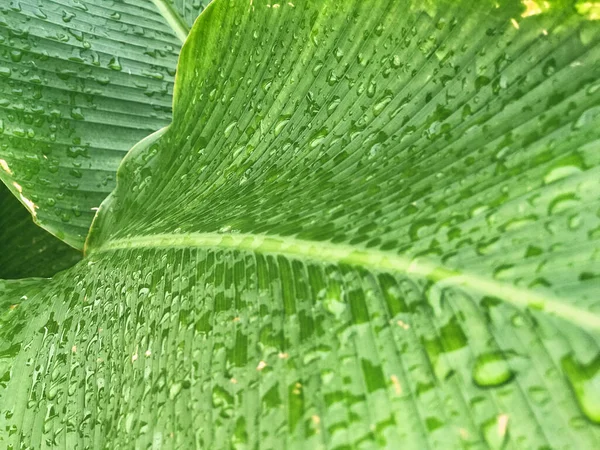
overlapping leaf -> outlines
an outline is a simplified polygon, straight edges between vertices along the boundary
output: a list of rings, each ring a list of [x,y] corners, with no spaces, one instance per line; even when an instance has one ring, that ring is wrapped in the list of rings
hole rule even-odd
[[[109,448],[594,448],[600,438],[598,263],[600,255],[599,177],[600,29],[587,12],[565,3],[512,2],[304,1],[282,4],[216,1],[203,13],[182,50],[175,94],[173,124],[136,145],[120,168],[118,187],[101,208],[87,243],[87,260],[48,282],[4,283],[1,347],[0,425],[6,445]]]
[[[27,211],[4,185],[0,184],[0,242],[4,243],[0,256],[0,279],[11,279],[29,277],[50,277],[59,271],[70,267],[83,258],[82,254],[60,241],[33,223],[30,215]]]
[[[18,197],[23,196],[37,223],[73,247],[82,247],[96,209],[115,185],[115,173],[122,156],[139,140],[170,122],[173,79],[179,48],[188,28],[207,2],[199,0],[193,2],[157,0],[110,1],[84,0],[9,0],[0,6],[0,178]]]

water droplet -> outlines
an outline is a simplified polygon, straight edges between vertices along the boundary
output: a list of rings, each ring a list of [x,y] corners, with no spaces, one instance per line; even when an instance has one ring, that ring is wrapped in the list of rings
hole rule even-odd
[[[291,115],[282,115],[279,119],[275,126],[274,131],[275,136],[278,136],[284,128],[289,121],[291,117]]]
[[[574,193],[567,193],[556,196],[549,204],[548,207],[548,214],[556,214],[573,207],[579,203],[579,199],[577,197]]]
[[[374,96],[376,92],[377,86],[373,78],[372,77],[367,88],[367,97],[371,98],[374,97]]]
[[[263,92],[267,93],[270,89],[272,85],[273,80],[271,79],[266,79],[261,83],[261,87],[263,91]]]
[[[312,75],[316,77],[321,69],[322,69],[323,65],[323,63],[321,62],[317,62],[317,63],[312,70]]]
[[[75,17],[75,14],[71,12],[67,11],[63,11],[62,16],[62,18],[63,22],[68,23]]]
[[[341,101],[340,97],[336,96],[335,96],[328,105],[327,107],[327,111],[328,115],[332,114],[334,110],[338,107]]]
[[[543,66],[542,71],[545,77],[546,76],[550,76],[554,74],[556,70],[556,62],[554,58],[550,58]]]
[[[224,132],[224,136],[227,137],[228,137],[236,126],[237,125],[237,121],[233,121],[225,128]]]
[[[600,424],[600,353],[589,364],[583,364],[577,361],[572,354],[563,358],[561,362],[562,367],[574,393],[577,401],[583,414],[591,421]]]
[[[552,169],[544,178],[544,182],[547,184],[569,176],[571,176],[582,172],[581,168],[571,165],[561,166]]]
[[[334,56],[338,63],[339,62],[340,62],[343,57],[344,53],[343,50],[338,47],[339,48],[336,48],[334,52]]]
[[[116,71],[120,71],[122,70],[122,66],[121,65],[118,57],[112,57],[108,65],[108,69],[109,68]]]
[[[81,108],[77,107],[71,109],[71,117],[76,120],[83,120],[84,118]]]
[[[537,386],[533,386],[528,388],[528,392],[530,397],[536,404],[540,405],[544,405],[550,402],[551,398],[549,393],[547,389],[543,387]]]
[[[13,62],[20,62],[22,58],[23,54],[20,50],[14,50],[10,52],[10,57]]]
[[[501,385],[509,381],[514,377],[514,373],[510,367],[502,352],[498,351],[484,353],[477,358],[473,367],[472,374],[473,379],[476,384],[481,387],[493,387]]]
[[[392,95],[390,94],[384,97],[375,104],[373,108],[373,115],[378,116],[383,110],[392,100]]]
[[[579,130],[583,128],[588,125],[592,125],[600,114],[600,108],[592,108],[583,112],[578,118],[572,126],[572,130]]]
[[[574,214],[569,217],[568,221],[568,225],[570,230],[575,230],[581,227],[583,220],[580,214]]]
[[[326,128],[322,128],[311,136],[309,143],[310,148],[314,148],[321,144],[324,140],[326,137],[328,133],[328,129]]]

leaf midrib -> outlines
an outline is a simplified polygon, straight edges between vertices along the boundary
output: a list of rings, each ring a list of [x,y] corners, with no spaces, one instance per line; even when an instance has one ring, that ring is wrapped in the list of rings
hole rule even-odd
[[[159,234],[107,241],[95,249],[90,249],[91,255],[118,250],[146,248],[209,248],[232,249],[259,253],[276,254],[300,259],[364,267],[378,271],[400,273],[422,277],[437,283],[444,288],[455,286],[465,288],[483,295],[493,296],[520,308],[532,308],[561,318],[586,329],[600,331],[600,317],[580,308],[568,304],[566,300],[544,293],[534,291],[484,277],[480,275],[448,268],[422,258],[417,258],[371,249],[358,248],[345,244],[311,241],[287,237],[278,237],[252,234],[222,233],[190,233],[188,234]]]
[[[151,0],[156,7],[161,15],[164,17],[168,24],[182,43],[184,43],[189,33],[190,29],[185,22],[181,17],[166,0]]]

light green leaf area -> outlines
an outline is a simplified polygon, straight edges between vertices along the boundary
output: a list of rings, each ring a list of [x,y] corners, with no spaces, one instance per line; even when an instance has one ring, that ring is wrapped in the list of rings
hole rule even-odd
[[[210,449],[507,448],[592,449],[600,442],[600,271],[599,24],[573,6],[552,3],[540,12],[518,2],[453,2],[359,1],[231,2],[216,0],[200,16],[183,48],[176,82],[173,123],[133,147],[119,169],[117,189],[101,206],[87,242],[87,259],[45,283],[1,285],[0,364],[0,442],[14,448],[205,448]]]
[[[168,124],[171,120],[173,81],[180,45],[193,21],[208,1],[126,0],[4,0],[0,6],[0,178],[18,197],[22,196],[37,223],[73,247],[81,249],[96,209],[114,187],[116,170],[122,158],[133,145],[145,136]]]
[[[0,254],[0,279],[32,277],[49,277],[61,270],[71,267],[82,258],[82,253],[70,247],[33,223],[30,215],[27,211],[4,185],[0,182],[0,241],[3,245]]]

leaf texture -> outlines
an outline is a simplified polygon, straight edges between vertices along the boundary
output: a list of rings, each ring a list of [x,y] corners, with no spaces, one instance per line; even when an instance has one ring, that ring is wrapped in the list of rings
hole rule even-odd
[[[171,119],[173,79],[182,36],[207,2],[202,0],[191,2],[160,0],[77,1],[65,0],[10,0],[0,6],[0,178],[17,196],[24,195],[36,223],[70,245],[81,250],[96,209],[115,184],[115,171],[128,149],[145,136],[168,124]],[[177,30],[172,28],[173,20],[165,20],[164,11],[182,22]]]
[[[286,4],[215,0],[199,18],[182,50],[175,89],[173,123],[135,146],[119,168],[117,189],[101,206],[87,242],[85,261],[47,282],[27,286],[4,283],[0,337],[5,364],[0,393],[0,438],[13,447],[170,448],[391,448],[595,448],[600,439],[600,315],[598,311],[599,207],[598,90],[599,25],[573,4],[517,2],[298,1]]]

